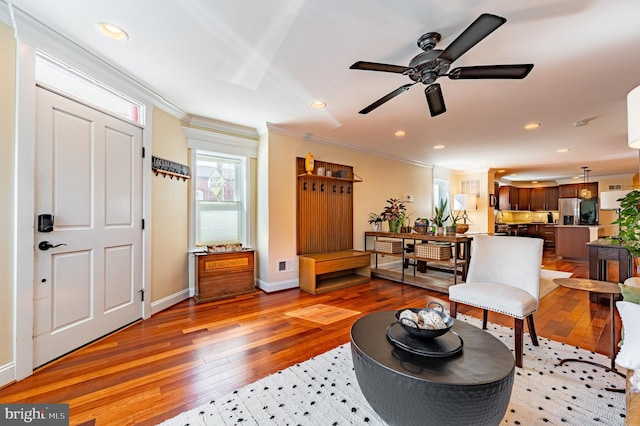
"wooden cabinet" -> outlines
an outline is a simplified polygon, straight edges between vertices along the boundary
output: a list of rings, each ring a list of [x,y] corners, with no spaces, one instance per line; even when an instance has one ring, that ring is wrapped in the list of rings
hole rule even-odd
[[[518,201],[516,205],[515,210],[530,210],[530,204],[531,188],[519,188],[518,191]]]
[[[556,247],[556,254],[561,257],[566,259],[584,261],[588,260],[588,248],[586,244],[588,243],[590,238],[589,232],[589,227],[585,226],[560,226],[556,228],[556,239],[555,243]]]
[[[512,186],[506,185],[500,187],[499,194],[499,210],[516,210],[519,200],[519,192],[518,188]]]
[[[538,210],[558,210],[558,199],[559,187],[555,186],[556,187],[544,187],[532,188],[531,192],[530,209],[535,211]]]
[[[565,184],[559,186],[559,198],[589,198],[598,197],[598,182],[593,182],[591,183]]]
[[[255,291],[254,267],[254,250],[243,250],[235,252],[225,252],[202,254],[196,254],[195,258],[197,270],[196,283],[197,293],[195,297],[197,303],[199,303],[236,296],[242,294],[250,293]]]
[[[546,210],[558,210],[559,202],[558,203],[559,193],[559,189],[558,185],[553,187],[549,187],[545,188],[546,190],[546,204],[547,202]]]

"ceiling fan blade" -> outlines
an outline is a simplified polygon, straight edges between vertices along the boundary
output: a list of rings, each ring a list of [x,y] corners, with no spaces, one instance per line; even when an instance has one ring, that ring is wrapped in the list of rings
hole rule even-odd
[[[410,83],[402,86],[381,98],[371,104],[358,112],[361,114],[366,114],[370,112],[388,101],[400,94],[408,90],[414,83]]]
[[[439,58],[453,62],[470,49],[506,22],[505,18],[485,13],[479,17],[439,55]]]
[[[378,71],[396,73],[403,74],[411,69],[403,66],[386,64],[370,62],[363,61],[359,61],[350,66],[350,69],[358,69],[363,70]]]
[[[432,118],[443,113],[446,112],[446,109],[442,92],[440,84],[435,83],[425,88],[425,93],[430,111]]]
[[[449,73],[449,78],[454,80],[463,79],[521,79],[526,77],[532,69],[534,65],[532,64],[519,64],[515,65],[500,65],[480,66],[460,67],[453,70]]]

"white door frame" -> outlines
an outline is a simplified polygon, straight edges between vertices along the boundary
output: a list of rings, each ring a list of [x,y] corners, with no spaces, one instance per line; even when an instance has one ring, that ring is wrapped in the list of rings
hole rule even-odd
[[[14,301],[15,349],[14,353],[15,367],[15,380],[21,380],[33,373],[33,325],[34,309],[33,302],[34,264],[34,236],[35,216],[34,199],[35,183],[34,179],[35,165],[35,131],[36,95],[35,65],[36,51],[32,46],[18,41],[16,63],[16,113],[15,152],[16,182],[15,191],[14,272]],[[145,103],[145,120],[146,126],[143,130],[143,145],[148,153],[143,160],[143,216],[145,223],[142,246],[142,286],[146,294],[143,306],[142,318],[149,318],[151,313],[151,282],[150,278],[151,252],[151,170],[151,129],[153,104]]]

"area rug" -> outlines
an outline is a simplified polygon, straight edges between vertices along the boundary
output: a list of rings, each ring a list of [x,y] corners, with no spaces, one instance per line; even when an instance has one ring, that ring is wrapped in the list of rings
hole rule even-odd
[[[541,269],[540,286],[540,298],[542,298],[559,286],[553,282],[553,279],[558,278],[566,278],[571,277],[572,273],[560,271]]]
[[[350,346],[346,344],[257,381],[190,411],[185,412],[163,423],[164,426],[208,425],[386,425],[361,394],[353,369]],[[532,346],[528,335],[525,335],[524,368],[517,368],[511,399],[502,425],[591,425],[623,425],[625,417],[625,393],[608,392],[606,388],[624,389],[624,378],[600,368],[587,364],[574,362],[556,366],[559,360],[569,357],[588,360],[607,365],[611,362],[606,356],[539,337],[540,347]],[[504,342],[509,347],[513,347],[513,329],[489,323],[489,332]],[[458,319],[480,327],[480,321],[468,316],[458,315]]]

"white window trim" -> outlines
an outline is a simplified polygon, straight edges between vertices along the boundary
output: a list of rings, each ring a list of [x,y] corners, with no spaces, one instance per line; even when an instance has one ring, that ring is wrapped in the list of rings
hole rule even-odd
[[[250,228],[251,201],[250,196],[250,169],[249,158],[257,158],[258,148],[258,142],[254,140],[187,127],[182,127],[183,131],[187,137],[187,145],[190,150],[190,164],[195,168],[197,151],[205,151],[215,155],[222,155],[237,158],[242,161],[244,170],[244,184],[241,190],[244,203],[244,239],[248,246],[254,246],[255,241],[251,241],[251,236],[255,234]],[[189,246],[191,254],[196,251],[195,208],[195,193],[196,189],[195,180],[191,178],[190,187],[189,226]],[[189,284],[190,296],[195,295],[195,261],[189,261]]]

